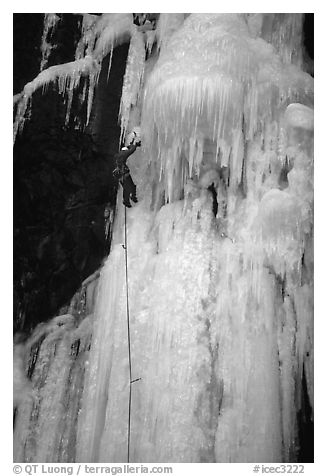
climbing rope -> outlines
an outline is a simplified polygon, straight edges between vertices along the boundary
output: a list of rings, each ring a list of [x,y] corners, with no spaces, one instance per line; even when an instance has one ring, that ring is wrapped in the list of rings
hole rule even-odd
[[[129,368],[129,396],[128,419],[128,428],[127,457],[127,461],[130,462],[130,441],[131,419],[131,414],[132,392],[132,369],[131,352],[130,329],[129,301],[128,284],[128,258],[127,235],[127,216],[126,207],[125,206],[124,229],[124,239],[125,261],[125,269],[126,291],[126,302],[127,324],[128,350]]]
[[[128,257],[127,234],[127,211],[125,206],[124,219],[124,243],[123,247],[125,251],[125,269],[126,291],[126,303],[127,325],[128,348],[129,370],[129,395],[128,418],[128,430],[127,453],[127,458],[128,464],[130,461],[130,453],[131,419],[132,391],[132,384],[142,379],[139,378],[132,380],[132,365],[131,350],[130,327],[130,322],[129,301],[128,278]]]

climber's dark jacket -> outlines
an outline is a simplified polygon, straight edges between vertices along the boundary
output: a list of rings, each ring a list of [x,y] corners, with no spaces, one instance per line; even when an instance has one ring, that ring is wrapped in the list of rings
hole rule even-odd
[[[130,171],[126,163],[129,156],[134,153],[136,149],[141,143],[136,143],[138,144],[130,145],[126,148],[124,148],[114,156],[116,163],[116,167],[113,173],[114,177],[119,180],[123,188],[123,202],[126,207],[131,207],[130,200],[131,199],[135,202],[137,202],[136,193],[136,186],[133,181],[130,175]]]
[[[126,149],[125,147],[119,152],[114,156],[116,163],[116,167],[113,173],[116,178],[121,179],[123,178],[124,174],[129,173],[129,169],[126,163],[128,157],[134,153],[138,145],[134,144],[135,145],[129,145]]]

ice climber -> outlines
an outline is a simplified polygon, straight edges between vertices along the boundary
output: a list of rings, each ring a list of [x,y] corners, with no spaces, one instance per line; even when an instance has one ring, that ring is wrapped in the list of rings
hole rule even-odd
[[[126,163],[127,159],[135,152],[136,148],[141,145],[141,140],[135,141],[136,135],[134,132],[134,138],[129,146],[122,148],[114,157],[116,161],[116,167],[113,172],[114,177],[118,179],[123,188],[123,203],[126,207],[131,208],[130,198],[135,203],[138,201],[136,195],[136,186],[134,183],[130,174],[130,171]]]

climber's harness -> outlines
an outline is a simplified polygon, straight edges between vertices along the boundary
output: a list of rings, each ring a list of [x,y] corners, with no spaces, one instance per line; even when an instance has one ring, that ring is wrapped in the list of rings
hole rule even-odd
[[[113,176],[118,180],[123,180],[124,178],[125,177],[129,175],[130,171],[130,170],[126,164],[121,165],[123,166],[118,166],[117,164],[116,168],[113,171]]]

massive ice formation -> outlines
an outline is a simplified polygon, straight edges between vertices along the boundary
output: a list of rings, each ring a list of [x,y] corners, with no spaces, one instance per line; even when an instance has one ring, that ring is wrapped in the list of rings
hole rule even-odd
[[[127,212],[128,276],[133,379],[142,379],[132,384],[131,462],[289,462],[299,460],[299,425],[304,411],[304,388],[313,407],[313,79],[301,70],[301,37],[302,18],[300,14],[204,14],[162,16],[156,33],[150,39],[159,43],[145,61],[149,35],[133,31],[121,104],[122,134],[141,124],[142,146],[128,163],[138,189],[139,203]],[[75,328],[69,318],[53,332],[43,341],[31,377],[37,396],[32,407],[18,408],[15,453],[16,461],[94,461],[121,462],[127,459],[129,372],[126,315],[126,292],[124,250],[124,210],[119,192],[111,252],[102,270],[93,318]],[[80,346],[80,361],[72,366],[71,348],[77,338],[82,342],[83,326],[92,326],[91,350],[86,339]],[[116,34],[108,28],[105,39]],[[88,55],[76,61],[87,62]],[[48,426],[52,429],[42,438]]]
[[[296,66],[283,63],[271,45],[261,39],[253,39],[243,17],[230,14],[210,15],[194,14],[185,20],[183,27],[174,34],[167,46],[161,54],[145,89],[145,103],[143,111],[143,130],[150,130],[147,135],[149,151],[160,163],[160,167],[165,170],[166,186],[169,199],[179,185],[176,181],[177,177],[184,180],[187,175],[198,174],[203,157],[204,141],[210,141],[215,145],[214,156],[215,161],[227,166],[232,161],[230,180],[237,185],[241,176],[234,177],[235,161],[242,162],[242,156],[236,159],[243,133],[245,141],[252,141],[257,133],[264,134],[266,127],[280,127],[281,116],[287,105],[296,100],[312,106],[311,88],[313,79],[308,75],[300,74]],[[275,130],[276,140],[280,134]],[[184,159],[182,163],[179,158],[181,154]]]

